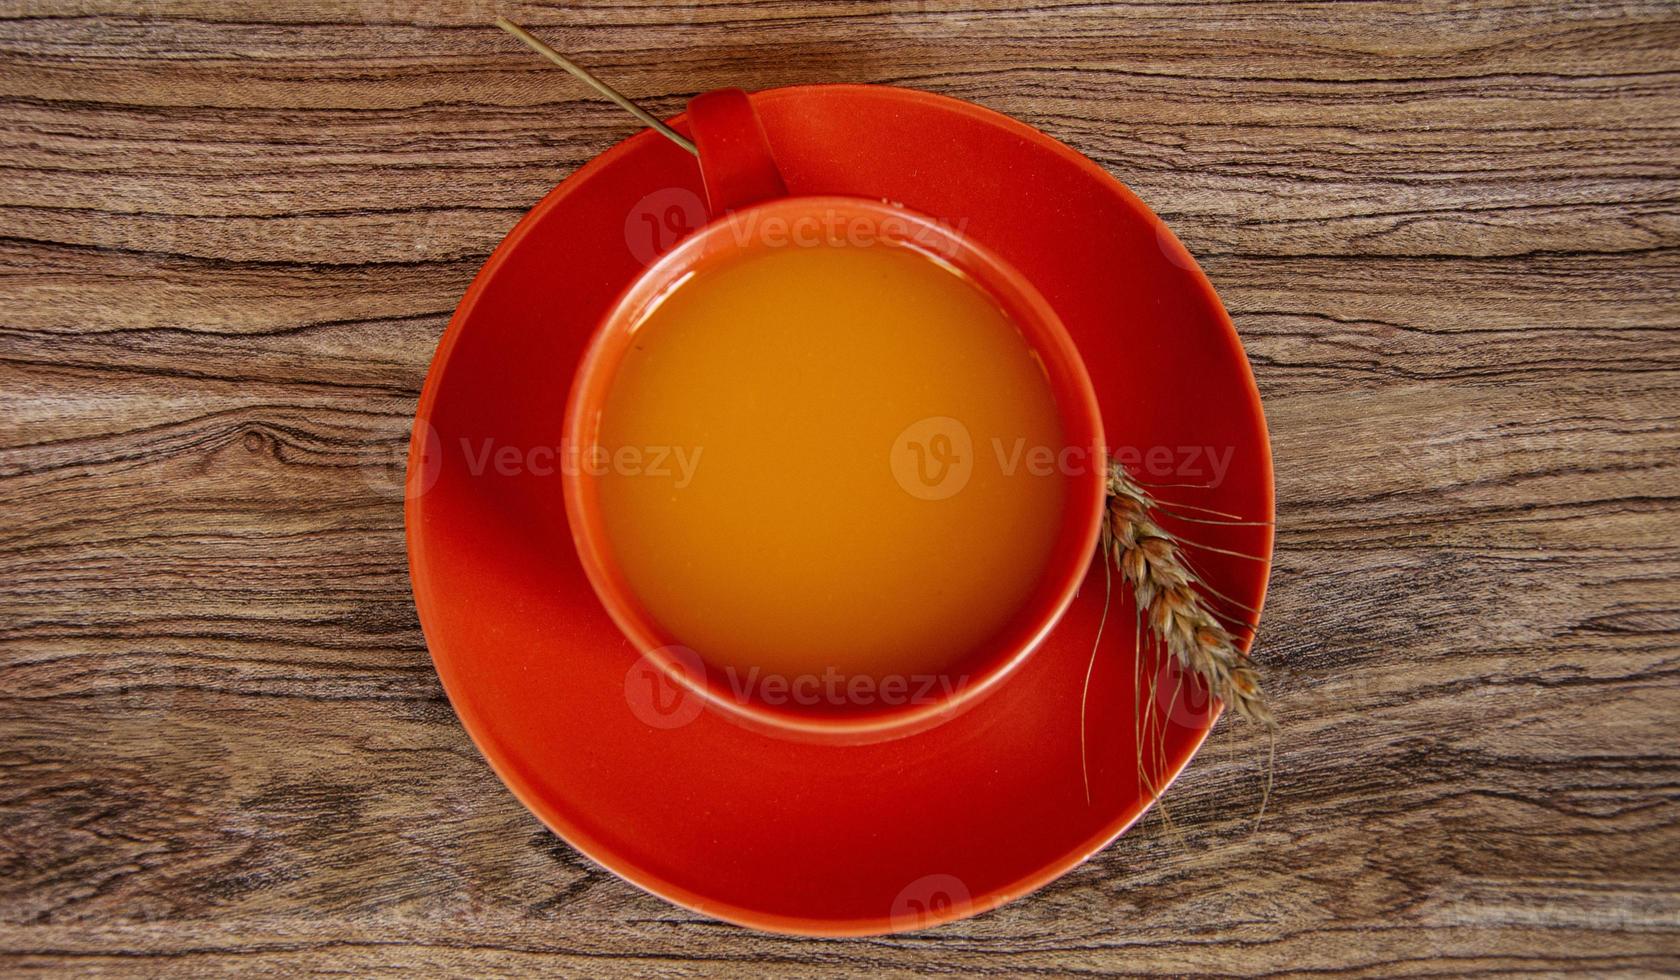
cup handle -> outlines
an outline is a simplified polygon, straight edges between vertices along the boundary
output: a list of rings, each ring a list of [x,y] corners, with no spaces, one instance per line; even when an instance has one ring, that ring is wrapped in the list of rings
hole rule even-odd
[[[787,195],[788,191],[774,160],[761,123],[745,92],[734,87],[702,93],[688,102],[688,122],[698,151],[699,161],[710,217],[716,218],[731,210],[773,198]]]

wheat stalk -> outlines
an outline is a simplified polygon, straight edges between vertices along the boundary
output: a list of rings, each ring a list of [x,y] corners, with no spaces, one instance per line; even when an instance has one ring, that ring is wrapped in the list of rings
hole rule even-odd
[[[1110,560],[1134,590],[1137,605],[1151,631],[1183,668],[1202,678],[1213,695],[1248,720],[1275,732],[1277,724],[1260,688],[1257,673],[1229,630],[1222,624],[1201,594],[1209,588],[1188,566],[1181,552],[1183,542],[1154,519],[1162,509],[1144,488],[1133,480],[1118,462],[1111,462],[1107,482],[1107,503],[1101,538],[1104,560]]]

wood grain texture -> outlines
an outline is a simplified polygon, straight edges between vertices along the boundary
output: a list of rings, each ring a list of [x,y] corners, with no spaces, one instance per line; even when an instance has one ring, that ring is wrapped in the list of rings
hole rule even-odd
[[[297,970],[784,976],[909,972],[1433,975],[1471,972],[1657,974],[1680,970],[1680,130],[1680,9],[1672,1],[1428,3],[617,2],[602,3],[0,1],[0,955],[0,967],[132,973]],[[1058,884],[997,912],[922,934],[872,940],[807,941],[758,935],[677,910],[599,871],[541,828],[497,782],[456,723],[429,663],[407,586],[398,480],[409,420],[437,337],[477,265],[524,210],[567,173],[632,130],[625,118],[485,24],[498,12],[521,20],[665,115],[703,88],[846,80],[925,87],[1012,113],[1087,153],[1158,209],[1202,262],[1231,311],[1259,377],[1276,449],[1280,529],[1262,650],[1284,727],[1272,815],[1255,831],[1257,736],[1223,723],[1169,798],[1182,840],[1147,822]]]

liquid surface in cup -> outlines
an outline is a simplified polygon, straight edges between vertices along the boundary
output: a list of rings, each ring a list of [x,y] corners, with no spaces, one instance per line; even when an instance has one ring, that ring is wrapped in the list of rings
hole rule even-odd
[[[1044,452],[1064,445],[1057,407],[1045,369],[1017,327],[985,292],[960,273],[908,246],[880,244],[748,249],[700,271],[670,291],[640,323],[603,404],[598,437],[603,453],[598,499],[610,550],[645,610],[677,640],[738,679],[815,675],[962,678],[964,660],[1006,626],[1040,581],[1057,534],[1069,481],[1043,465]]]

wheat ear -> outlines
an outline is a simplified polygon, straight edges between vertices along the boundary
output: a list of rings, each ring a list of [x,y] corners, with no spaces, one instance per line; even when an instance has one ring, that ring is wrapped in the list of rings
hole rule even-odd
[[[1180,555],[1181,540],[1154,521],[1159,508],[1151,495],[1129,476],[1118,462],[1110,462],[1107,484],[1107,510],[1102,527],[1102,546],[1105,560],[1110,560],[1134,590],[1137,608],[1142,611],[1150,630],[1185,669],[1201,677],[1213,695],[1247,719],[1275,732],[1277,725],[1260,689],[1257,673],[1230,632],[1210,610],[1200,591],[1203,585]]]

